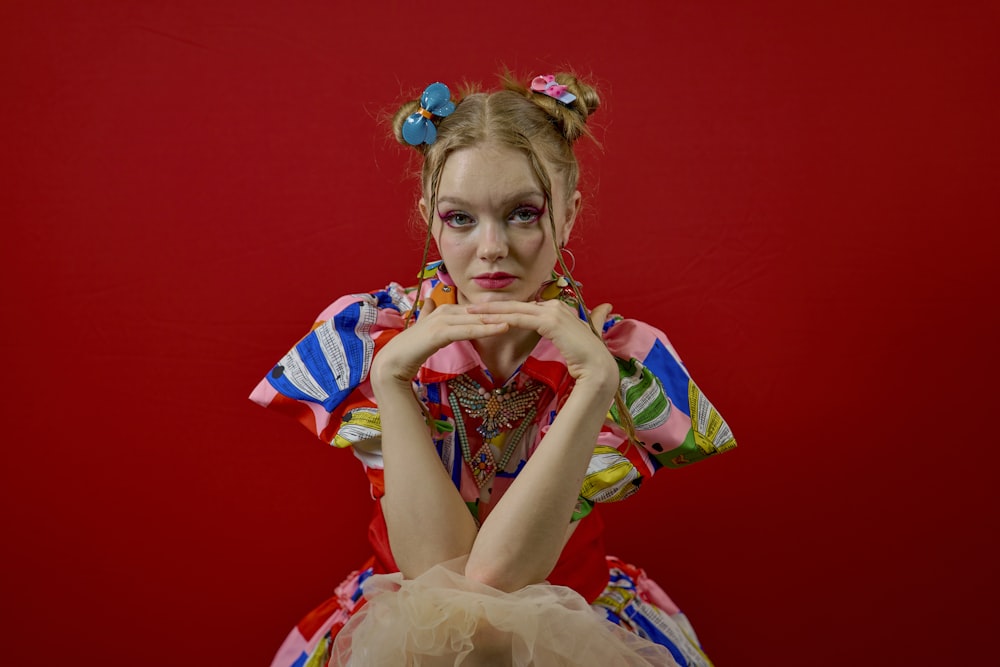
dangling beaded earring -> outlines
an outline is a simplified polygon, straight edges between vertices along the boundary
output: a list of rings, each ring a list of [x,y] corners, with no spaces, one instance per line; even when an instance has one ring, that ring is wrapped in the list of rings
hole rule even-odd
[[[437,268],[437,277],[440,281],[442,283],[451,287],[456,286],[453,279],[448,272],[446,267],[443,261],[442,261]]]
[[[563,253],[568,254],[571,260],[571,264],[568,268],[568,272],[571,274],[574,269],[575,271],[575,265],[576,263],[575,256],[569,248],[564,245],[560,245],[560,252]]]
[[[575,308],[579,307],[580,302],[578,293],[574,287],[575,283],[571,273],[575,267],[575,257],[571,251],[563,245],[558,246],[559,251],[569,254],[573,265],[567,266],[564,259],[560,258],[559,263],[564,274],[555,269],[552,273],[552,279],[545,282],[537,293],[535,298],[539,300],[546,300],[556,298]]]

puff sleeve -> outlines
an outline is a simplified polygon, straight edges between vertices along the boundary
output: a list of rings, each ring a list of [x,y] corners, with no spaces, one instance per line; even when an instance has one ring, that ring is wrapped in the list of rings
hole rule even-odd
[[[661,467],[678,468],[701,460],[711,455],[734,448],[736,443],[729,426],[692,379],[664,333],[641,321],[620,319],[610,321],[605,328],[605,341],[618,362],[621,380],[621,391],[634,422],[640,444],[649,456],[653,471]],[[617,417],[617,410],[611,409],[612,417]]]
[[[632,495],[644,479],[662,468],[679,468],[736,447],[736,442],[729,426],[691,378],[665,334],[654,327],[637,320],[614,318],[605,324],[603,337],[619,367],[621,394],[634,423],[639,447],[631,446],[620,424],[621,419],[616,406],[609,411],[609,419],[599,437],[581,492],[581,500],[587,503],[617,501]]]
[[[286,353],[249,395],[252,401],[296,419],[321,440],[337,447],[352,447],[355,454],[364,464],[376,496],[381,495],[382,464],[380,418],[368,378],[373,358],[382,347],[405,327],[405,315],[412,307],[409,294],[395,282],[383,290],[367,294],[353,294],[338,299],[319,315],[311,331]]]

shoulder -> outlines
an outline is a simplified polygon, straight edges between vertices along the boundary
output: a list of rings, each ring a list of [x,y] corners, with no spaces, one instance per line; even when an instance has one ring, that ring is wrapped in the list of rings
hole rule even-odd
[[[271,403],[276,394],[295,401],[304,401],[321,405],[328,411],[341,402],[345,396],[367,379],[374,353],[391,337],[405,328],[407,314],[413,308],[412,293],[397,283],[391,283],[383,289],[372,292],[350,294],[338,298],[320,312],[309,332],[296,343],[274,366],[251,396],[253,400],[266,405]]]
[[[680,357],[663,331],[641,320],[626,318],[615,315],[603,325],[602,336],[611,353],[619,359],[635,359],[648,366],[648,360],[658,367],[665,365],[683,367]]]
[[[610,318],[604,325],[603,338],[609,350],[618,362],[622,386],[622,394],[629,406],[637,427],[641,430],[662,425],[669,417],[673,407],[678,407],[685,417],[691,414],[689,401],[692,380],[680,357],[663,331],[640,320],[617,317]]]
[[[362,321],[371,321],[371,327],[396,329],[405,327],[405,316],[413,307],[413,291],[403,287],[398,283],[392,282],[379,291],[348,294],[337,299],[321,311],[317,317],[313,329],[328,323],[332,327],[338,327],[353,316],[357,316]]]

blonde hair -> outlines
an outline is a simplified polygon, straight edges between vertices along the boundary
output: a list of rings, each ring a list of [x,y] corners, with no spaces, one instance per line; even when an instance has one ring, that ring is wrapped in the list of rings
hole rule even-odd
[[[554,75],[555,82],[566,87],[577,99],[566,105],[547,95],[533,91],[506,70],[501,76],[502,88],[494,92],[465,91],[453,113],[443,118],[433,118],[438,133],[434,143],[414,146],[422,154],[421,183],[429,215],[417,297],[421,294],[423,274],[430,248],[433,218],[437,210],[437,199],[442,171],[449,156],[457,150],[492,142],[524,152],[543,191],[552,240],[560,266],[573,290],[588,324],[596,336],[602,337],[592,322],[577,285],[564,261],[557,239],[552,210],[552,177],[562,178],[567,198],[576,191],[579,179],[579,166],[573,150],[573,143],[581,137],[592,137],[586,121],[600,107],[600,99],[596,90],[573,74],[564,72]],[[403,104],[392,119],[393,135],[402,145],[411,146],[402,136],[402,128],[407,118],[420,108],[419,99]],[[619,389],[615,397],[615,406],[630,441],[635,442],[634,424]],[[555,174],[549,173],[549,165]]]
[[[437,128],[437,139],[431,144],[421,144],[415,147],[423,156],[421,184],[431,217],[437,209],[437,197],[441,174],[448,157],[456,151],[491,141],[525,152],[543,191],[553,243],[557,243],[551,206],[552,177],[545,165],[550,165],[563,182],[568,197],[576,191],[579,178],[579,167],[571,145],[582,136],[590,136],[586,121],[601,105],[596,90],[570,73],[555,74],[555,80],[578,98],[567,106],[546,95],[532,91],[507,71],[501,77],[502,89],[489,93],[470,90],[457,102],[454,112],[445,118],[433,118]],[[419,109],[419,99],[406,102],[396,113],[392,122],[393,132],[399,142],[409,146],[402,137],[402,127],[408,117]],[[421,267],[425,266],[430,247],[432,221],[428,221],[428,230]],[[556,253],[563,271],[576,288],[557,246]]]

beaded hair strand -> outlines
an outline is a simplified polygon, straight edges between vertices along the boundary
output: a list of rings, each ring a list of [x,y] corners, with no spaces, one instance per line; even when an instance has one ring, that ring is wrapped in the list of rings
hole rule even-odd
[[[422,305],[421,295],[425,278],[425,269],[432,239],[433,222],[437,209],[437,199],[441,173],[446,161],[442,160],[431,175],[430,182],[430,197],[428,203],[428,211],[427,230],[420,267],[413,308],[407,313],[406,322],[407,327],[414,323],[413,315]]]
[[[557,260],[564,276],[566,277],[583,314],[584,318],[592,333],[606,345],[602,333],[598,330],[590,316],[590,312],[583,297],[578,285],[563,258],[562,249],[557,241],[554,220],[552,212],[551,181],[546,170],[533,151],[529,150],[528,154],[532,168],[542,187],[550,233]],[[638,445],[638,438],[636,432],[634,420],[627,406],[619,383],[614,395],[614,404],[618,414],[617,420],[624,431],[629,443],[633,445]]]

